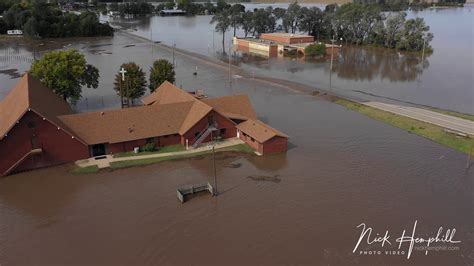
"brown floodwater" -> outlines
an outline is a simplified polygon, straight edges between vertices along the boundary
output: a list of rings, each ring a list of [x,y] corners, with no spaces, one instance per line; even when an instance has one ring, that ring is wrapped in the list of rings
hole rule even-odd
[[[465,171],[466,155],[404,131],[371,119],[309,94],[308,84],[301,91],[284,88],[294,83],[281,81],[282,86],[269,82],[234,76],[230,85],[227,69],[177,53],[177,85],[187,89],[203,89],[211,96],[248,94],[260,119],[290,135],[290,148],[287,153],[261,157],[229,153],[216,155],[219,196],[200,195],[181,205],[176,196],[176,187],[213,180],[212,158],[208,156],[86,175],[72,175],[68,165],[27,172],[0,179],[0,265],[275,265],[279,264],[304,265],[401,265],[472,265],[474,261],[473,203],[474,199],[474,173]],[[83,98],[75,108],[80,111],[116,108],[119,102],[112,89],[113,76],[122,62],[135,61],[147,70],[156,58],[173,58],[170,51],[118,33],[114,38],[81,39],[49,42],[45,40],[43,45],[21,44],[0,44],[23,61],[6,62],[1,75],[0,99],[15,85],[16,75],[26,70],[34,52],[39,56],[45,49],[77,48],[86,55],[88,62],[100,68],[100,87],[96,90],[84,89]],[[417,235],[424,237],[435,235],[439,227],[456,229],[457,250],[431,251],[427,254],[414,250],[409,260],[405,255],[362,255],[352,252],[361,231],[355,227],[364,222],[381,234],[388,230],[392,236],[391,250],[398,250],[393,240],[404,230],[411,231],[414,221],[418,220]],[[362,250],[369,250],[375,246],[363,245]],[[192,75],[197,65],[198,76]],[[406,251],[409,245],[404,245],[401,250]],[[410,70],[405,78],[410,79]]]

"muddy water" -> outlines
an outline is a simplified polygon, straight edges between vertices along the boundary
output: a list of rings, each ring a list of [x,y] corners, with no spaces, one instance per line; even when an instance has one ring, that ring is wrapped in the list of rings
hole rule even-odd
[[[472,263],[473,173],[464,172],[465,155],[350,111],[315,97],[247,79],[236,79],[230,88],[225,71],[179,56],[178,60],[179,78],[185,89],[192,84],[205,87],[210,95],[249,94],[260,119],[292,136],[288,153],[262,157],[227,154],[217,156],[218,187],[221,193],[216,199],[203,194],[184,204],[179,203],[174,190],[179,186],[211,180],[213,174],[211,157],[205,157],[89,175],[73,175],[68,172],[69,165],[24,173],[0,180],[0,260],[3,265],[70,265],[181,265],[194,264],[211,265],[340,264],[398,264],[463,265]],[[388,229],[395,239],[403,229],[409,230],[418,219],[418,233],[423,236],[434,235],[439,226],[456,228],[456,239],[461,241],[459,251],[415,252],[408,261],[406,255],[376,256],[352,254],[359,232],[355,227],[364,221],[382,233]],[[150,48],[130,40],[123,45],[134,43],[135,47],[111,49],[115,56],[108,57],[103,64],[114,64],[123,49],[132,49],[134,57],[145,61]],[[195,78],[189,71],[198,65],[198,74]],[[168,52],[160,49],[157,53],[165,57]],[[106,94],[106,90],[100,89],[96,92]]]
[[[164,265],[213,264],[256,265],[295,264],[369,265],[381,264],[468,265],[473,263],[473,172],[466,173],[464,169],[466,156],[450,149],[358,114],[310,95],[259,82],[250,78],[233,78],[230,85],[226,69],[176,53],[177,84],[185,89],[203,89],[211,96],[246,94],[251,98],[259,118],[291,136],[289,152],[282,154],[262,157],[225,154],[217,156],[219,198],[200,195],[183,205],[177,200],[175,191],[178,186],[212,180],[212,158],[204,157],[89,175],[73,175],[68,172],[70,166],[62,166],[19,174],[0,180],[0,264],[5,265]],[[119,99],[111,92],[112,77],[122,62],[135,61],[147,70],[155,58],[172,59],[172,52],[118,33],[114,38],[105,38],[46,43],[44,50],[65,47],[77,48],[87,56],[88,61],[100,68],[101,86],[97,90],[85,89],[83,98],[75,108],[80,111],[118,107]],[[360,232],[356,227],[363,221],[382,234],[388,229],[393,239],[399,237],[403,229],[411,231],[414,220],[418,220],[417,236],[434,236],[439,226],[457,229],[455,240],[460,240],[458,251],[432,251],[427,255],[416,250],[408,261],[406,255],[376,256],[353,254],[353,249]],[[2,98],[15,82],[15,75],[12,71],[3,73],[0,93]],[[15,47],[17,55],[31,55],[32,51],[43,52],[35,46],[24,44]],[[7,63],[5,69],[15,69],[19,74],[28,69],[27,63]],[[197,65],[198,76],[192,75]],[[363,250],[371,250],[370,246],[364,245]]]

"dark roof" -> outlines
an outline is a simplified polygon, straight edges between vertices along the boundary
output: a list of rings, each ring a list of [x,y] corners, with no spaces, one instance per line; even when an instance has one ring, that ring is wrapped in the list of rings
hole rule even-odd
[[[289,138],[287,135],[273,128],[259,120],[256,120],[250,119],[244,122],[243,122],[236,126],[238,129],[250,136],[258,141],[258,142],[263,143],[267,141],[276,136],[277,136],[285,138]]]
[[[46,87],[38,80],[27,73],[20,80],[5,98],[0,103],[0,140],[4,138],[15,124],[16,122],[20,120],[27,111],[30,109],[59,127],[65,126],[57,118],[57,116],[74,113],[68,103],[58,96],[52,91]]]

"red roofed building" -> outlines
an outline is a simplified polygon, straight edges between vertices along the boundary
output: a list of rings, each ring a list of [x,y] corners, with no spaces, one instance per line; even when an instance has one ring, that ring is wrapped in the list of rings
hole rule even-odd
[[[195,147],[214,138],[229,138],[240,137],[262,154],[286,150],[287,136],[267,126],[258,120],[248,97],[244,95],[230,96],[200,100],[166,81],[151,94],[142,99],[144,106],[95,112],[73,113],[68,103],[55,94],[30,75],[25,74],[14,88],[0,104],[0,176],[15,172],[65,163],[97,156],[131,151],[148,143],[153,143],[158,147],[181,144]],[[240,136],[250,136],[263,144],[262,148]],[[275,141],[274,136],[268,138],[266,129],[270,131],[283,140]],[[258,123],[259,127],[255,128],[249,122]]]

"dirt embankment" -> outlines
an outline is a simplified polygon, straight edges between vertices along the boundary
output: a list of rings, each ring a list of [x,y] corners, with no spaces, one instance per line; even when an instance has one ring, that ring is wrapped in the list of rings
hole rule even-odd
[[[332,4],[334,3],[339,4],[350,3],[353,1],[351,0],[298,0],[298,3],[302,3],[321,4]],[[258,0],[256,1],[252,1],[252,3],[292,3],[296,1],[288,0]]]

